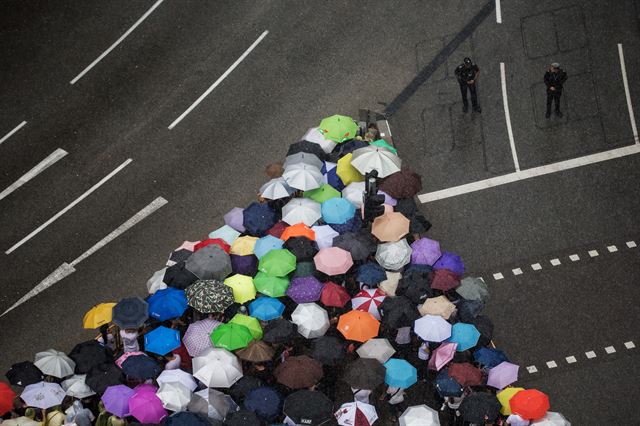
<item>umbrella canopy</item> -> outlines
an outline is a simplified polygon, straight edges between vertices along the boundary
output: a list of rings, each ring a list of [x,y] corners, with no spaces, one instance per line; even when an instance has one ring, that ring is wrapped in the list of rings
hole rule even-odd
[[[357,272],[356,281],[372,286],[377,286],[381,282],[386,279],[386,275],[385,271],[379,264],[372,262],[368,262],[359,266]]]
[[[298,153],[288,154],[283,165],[284,169],[296,165],[306,165],[313,166],[319,169],[323,168],[324,162],[322,159],[326,157],[323,152],[320,157],[312,153],[304,152],[296,152]]]
[[[261,420],[254,412],[244,409],[237,410],[239,411],[230,412],[227,416],[224,421],[224,426],[261,426],[262,424]]]
[[[318,127],[326,139],[339,143],[355,138],[359,129],[358,125],[351,117],[342,115],[331,115],[333,116],[326,117],[322,119]]]
[[[166,270],[163,278],[163,282],[168,286],[180,289],[184,289],[186,288],[198,279],[198,277],[186,268],[186,261],[181,261],[170,267],[166,268]]]
[[[83,399],[96,394],[95,392],[89,388],[85,381],[87,375],[74,375],[69,378],[65,380],[61,383],[62,388],[64,389],[67,395],[74,398]]]
[[[353,182],[346,186],[342,191],[342,197],[347,200],[351,203],[357,208],[361,208],[364,204],[365,182],[361,181],[359,182]]]
[[[95,365],[90,369],[86,376],[85,382],[92,390],[99,394],[103,394],[107,387],[125,383],[125,378],[122,371],[114,364],[111,362],[109,363],[103,363]]]
[[[313,276],[305,276],[292,279],[286,292],[287,295],[294,301],[299,304],[314,302],[319,300],[323,289],[323,283]]]
[[[454,289],[460,285],[460,279],[458,275],[451,271],[444,269],[438,269],[440,270],[435,270],[431,277],[430,287],[437,290],[448,291]]]
[[[390,296],[395,297],[399,281],[402,277],[402,274],[399,272],[385,271],[386,279],[378,284],[378,288],[382,290],[386,295]]]
[[[531,425],[540,426],[571,426],[571,424],[561,413],[548,411],[543,417],[530,423]]]
[[[489,369],[493,368],[503,362],[508,360],[506,356],[502,351],[492,348],[482,347],[474,351],[474,360],[478,363]]]
[[[240,359],[251,362],[259,363],[268,362],[272,360],[275,354],[274,349],[268,344],[261,340],[254,340],[245,348],[241,349],[236,352],[236,354]]]
[[[404,238],[396,242],[389,242],[378,245],[375,257],[376,261],[384,268],[388,270],[399,270],[410,262],[412,250],[405,238]]]
[[[325,334],[330,325],[327,311],[314,303],[300,303],[296,308],[291,315],[291,320],[297,327],[298,332],[303,336],[308,339],[319,337]]]
[[[292,188],[304,191],[312,190],[320,187],[323,183],[323,176],[319,167],[309,164],[299,163],[290,165],[284,170],[283,177],[286,183]]]
[[[440,316],[426,315],[414,321],[414,331],[422,340],[430,342],[441,342],[451,337],[452,325]]]
[[[311,356],[315,359],[319,361],[324,365],[333,366],[345,356],[345,346],[343,341],[334,336],[321,336],[313,341],[313,346]]]
[[[219,280],[198,280],[184,291],[189,305],[200,312],[205,313],[222,312],[232,304],[234,303],[234,298],[232,289]]]
[[[449,252],[443,251],[441,256],[433,265],[434,269],[447,269],[452,271],[459,275],[464,275],[465,271],[464,263],[459,255]]]
[[[427,298],[423,304],[418,309],[421,315],[436,315],[440,316],[445,319],[449,319],[451,315],[455,312],[455,305],[448,300],[445,296],[442,295],[434,298]]]
[[[386,369],[377,359],[369,358],[358,358],[347,367],[343,378],[352,388],[361,389],[373,390],[379,385],[383,383],[385,379]]]
[[[480,334],[474,325],[466,323],[457,323],[452,326],[450,341],[458,344],[457,351],[464,351],[473,347],[477,344]]]
[[[205,415],[200,413],[182,411],[180,412],[176,412],[167,417],[162,420],[162,426],[210,426],[219,425],[222,423],[213,423],[213,420],[209,418]]]
[[[253,202],[243,211],[243,225],[248,233],[254,236],[260,237],[265,236],[267,232],[277,221],[277,213],[268,204]]]
[[[468,300],[477,300],[481,301],[486,302],[489,296],[489,289],[487,285],[484,281],[479,278],[467,277],[462,279],[459,286],[456,288],[456,292],[464,298]]]
[[[350,301],[351,299],[348,293],[345,288],[335,283],[331,282],[326,282],[323,287],[320,298],[321,303],[325,306],[330,307],[344,307],[346,303]]]
[[[349,153],[339,159],[337,163],[337,167],[335,169],[336,174],[344,185],[348,186],[350,184],[354,182],[360,182],[364,181],[364,177],[351,163],[352,158],[353,154]]]
[[[411,406],[406,409],[399,418],[399,426],[440,426],[439,416],[438,412],[425,404],[420,404],[422,405]]]
[[[332,152],[336,146],[336,142],[326,139],[325,138],[323,132],[317,127],[313,127],[308,130],[303,137],[303,142],[308,142],[312,144],[316,145],[320,147],[321,151],[327,154]]]
[[[397,296],[395,297],[387,297],[380,306],[380,310],[382,315],[382,322],[388,327],[395,329],[402,327],[411,326],[416,319],[420,317],[420,315],[414,303],[404,296]]]
[[[117,304],[113,303],[100,303],[100,304],[93,306],[90,310],[85,313],[83,320],[83,327],[87,329],[94,329],[99,327],[112,321],[112,313],[113,307]]]
[[[464,387],[469,386],[478,386],[482,384],[483,380],[481,371],[476,367],[469,363],[451,363],[448,369],[448,374],[462,386]]]
[[[192,392],[196,390],[197,384],[195,380],[192,375],[183,370],[177,369],[172,369],[170,370],[163,370],[161,374],[157,378],[156,380],[160,386],[165,383],[179,383]]]
[[[251,332],[246,326],[235,323],[227,323],[219,326],[212,332],[211,337],[213,345],[217,348],[223,348],[230,351],[246,347],[253,339]]]
[[[168,414],[164,408],[162,402],[154,391],[143,388],[134,393],[129,400],[129,414],[142,423],[159,423]]]
[[[481,334],[481,336],[478,342],[479,346],[486,346],[490,345],[491,340],[493,336],[494,326],[491,320],[487,316],[479,315],[472,319],[471,323],[474,324]]]
[[[250,316],[240,313],[236,313],[230,321],[229,324],[238,324],[243,325],[248,328],[253,338],[257,340],[261,339],[263,334],[262,328],[259,321],[254,317]]]
[[[163,382],[160,386],[156,394],[161,401],[164,408],[173,411],[185,411],[191,399],[193,393],[189,388],[178,382]]]
[[[428,368],[434,370],[440,371],[443,367],[453,359],[456,353],[457,347],[457,343],[446,342],[441,344],[432,352],[428,362]]]
[[[318,249],[316,243],[312,240],[305,237],[290,237],[284,244],[285,248],[289,250],[295,256],[298,261],[310,260],[312,258],[318,253]]]
[[[235,412],[239,408],[238,406],[231,396],[216,390],[215,389],[205,388],[193,394],[190,402],[186,408],[191,412],[195,412],[205,416],[210,420],[213,419],[221,421],[231,413]],[[236,386],[248,377],[247,377],[241,379],[233,385]],[[177,426],[182,426],[182,424],[178,424]]]
[[[308,198],[294,198],[285,205],[282,209],[282,220],[290,225],[295,225],[299,223],[302,223],[310,227],[322,217],[321,208],[321,204]]]
[[[251,236],[241,236],[234,241],[230,249],[230,253],[241,256],[245,256],[254,254],[254,248],[256,243],[259,238]]]
[[[291,275],[291,279],[311,276],[317,276],[317,271],[313,262],[309,261],[301,261],[297,263],[295,271]]]
[[[111,413],[122,418],[129,416],[129,399],[136,393],[133,389],[125,385],[121,384],[119,385],[109,386],[105,391],[101,398],[101,399],[107,412]]]
[[[381,363],[386,362],[396,351],[386,338],[374,338],[367,341],[356,350],[357,354],[362,358],[367,359],[367,358],[374,359]]]
[[[257,240],[254,246],[254,255],[259,259],[263,257],[267,253],[272,250],[279,249],[283,247],[284,241],[271,235],[267,235]]]
[[[371,233],[382,242],[393,242],[398,241],[408,234],[410,222],[405,216],[397,212],[389,212],[375,218],[371,229]],[[412,244],[412,249],[415,250],[415,249]]]
[[[132,297],[130,298],[124,298],[113,307],[113,314],[112,321],[122,329],[135,329],[141,327],[148,318],[148,303],[138,297]]]
[[[232,289],[234,300],[237,303],[242,304],[250,300],[256,299],[256,289],[252,277],[240,274],[234,274],[224,280],[224,284],[228,286]]]
[[[406,198],[412,198],[422,190],[422,183],[420,175],[417,174],[408,169],[404,168],[399,172],[393,174],[384,179],[378,188],[397,199]]]
[[[345,224],[346,222],[354,217],[356,209],[354,205],[348,200],[344,198],[331,198],[321,204],[321,212],[323,221],[328,224]]]
[[[258,272],[253,279],[253,282],[256,290],[265,295],[272,297],[280,297],[284,296],[289,285],[289,280],[287,276],[279,277],[269,275],[263,272]]]
[[[295,392],[289,395],[285,400],[283,408],[283,413],[288,417],[296,424],[301,424],[313,426],[319,426],[328,422],[333,416],[333,402],[322,393],[318,391],[313,391],[304,389]]]
[[[362,232],[348,232],[338,236],[333,239],[333,245],[350,252],[354,261],[361,261],[367,259],[369,255],[375,252],[377,248],[377,245],[372,235],[367,230]]]
[[[354,402],[349,402],[342,405],[334,414],[339,426],[347,426],[356,425],[359,426],[368,426],[373,424],[378,419],[378,415],[374,406],[363,402],[356,401]]]
[[[346,339],[360,342],[364,342],[378,335],[380,323],[374,316],[367,312],[353,310],[340,316],[338,323],[337,328]]]
[[[335,198],[341,198],[341,193],[334,188],[328,184],[323,184],[318,188],[303,192],[303,197],[311,199],[319,203],[322,203],[330,199]]]
[[[210,339],[210,335],[215,328],[222,324],[221,322],[208,318],[207,318],[202,320],[190,323],[184,335],[182,340],[185,347],[190,356],[194,357],[200,355],[204,350],[212,347],[212,343]]]
[[[502,389],[518,380],[518,376],[519,366],[511,363],[507,361],[503,361],[498,365],[490,369],[488,374],[487,385],[494,387],[497,389]]]
[[[285,306],[278,299],[270,297],[260,297],[249,304],[249,311],[251,316],[263,321],[268,321],[282,316]]]
[[[368,143],[370,144],[370,145],[384,148],[395,154],[397,154],[397,149],[388,143],[383,139],[379,139]]]
[[[462,396],[463,390],[460,384],[454,379],[448,375],[448,370],[443,368],[438,374],[434,382],[436,390],[440,396],[444,398],[450,396],[457,397]]]
[[[163,371],[163,369],[154,358],[144,355],[136,355],[129,357],[123,361],[121,366],[122,370],[127,377],[131,379],[137,379],[141,380],[154,379]]]
[[[311,241],[315,241],[315,231],[311,228],[303,223],[300,223],[286,227],[282,234],[281,233],[280,239],[286,241],[290,238],[295,237],[304,237]]]
[[[463,419],[471,423],[479,423],[494,422],[497,418],[499,416],[500,404],[494,395],[486,392],[476,392],[468,395],[464,398],[459,408],[461,414]]]
[[[292,389],[297,389],[308,388],[318,383],[324,375],[321,362],[304,355],[300,356],[290,356],[274,370],[273,374],[278,382]]]
[[[239,232],[227,225],[223,225],[223,226],[209,233],[208,237],[212,239],[217,239],[215,238],[221,239],[228,244],[232,244],[234,240],[240,236],[240,232]],[[244,211],[243,214],[244,216]],[[244,221],[243,224],[244,226]]]
[[[253,412],[262,419],[269,421],[274,420],[281,412],[283,403],[283,399],[279,392],[270,387],[260,387],[252,390],[247,394],[243,403],[244,407],[248,410]]]
[[[42,382],[27,385],[19,397],[29,406],[36,408],[45,409],[61,404],[66,394],[60,385],[56,383]]]
[[[514,395],[520,391],[525,389],[521,387],[508,387],[496,393],[496,396],[501,405],[500,413],[504,415],[508,415],[512,414],[509,402]]]
[[[325,152],[320,144],[320,139],[324,140],[322,133],[315,128],[317,133],[313,133],[315,129],[311,128],[300,141],[290,144],[286,154],[289,156],[298,153],[308,153],[316,156],[322,160],[326,157],[326,153],[332,151],[335,144],[331,144],[332,147],[329,151]],[[306,137],[312,138],[310,140]]]
[[[327,248],[333,246],[334,238],[341,234],[334,230],[331,226],[327,225],[314,225],[311,229],[314,231],[316,244],[319,249]]]
[[[352,309],[367,312],[374,316],[378,321],[382,318],[378,309],[386,297],[385,293],[378,289],[365,289],[357,293],[351,300]]]
[[[212,244],[205,247],[197,251],[189,257],[185,264],[186,268],[202,280],[211,280],[213,279],[222,280],[232,272],[231,264],[229,256],[223,249],[216,245]]]
[[[509,401],[511,411],[525,419],[532,420],[536,420],[541,418],[546,414],[550,407],[548,396],[544,393],[535,389],[527,389],[516,393]]]
[[[3,423],[4,426],[42,426],[42,422],[38,422],[28,417],[22,416],[12,419],[4,420]]]
[[[279,249],[275,250],[271,250],[260,259],[259,266],[259,270],[269,275],[274,276],[283,277],[295,270],[296,258],[289,250],[283,249]]]
[[[416,264],[433,265],[442,255],[439,242],[425,237],[423,237],[413,242],[411,245],[412,250],[411,263]]]
[[[149,306],[149,315],[159,321],[164,321],[182,316],[187,308],[188,304],[184,291],[171,287],[157,291],[146,300]]]
[[[224,240],[220,238],[209,238],[201,241],[194,245],[194,252],[198,251],[207,246],[212,245],[218,246],[220,248],[228,254],[230,251],[230,245]],[[186,261],[191,256],[187,256]]]
[[[226,213],[223,217],[225,224],[242,233],[246,230],[243,224],[244,217],[243,214],[244,208],[235,207]]]
[[[179,331],[164,326],[160,326],[144,335],[145,349],[147,352],[151,352],[160,355],[165,355],[173,350],[178,348],[181,344]]]
[[[296,336],[296,325],[289,321],[281,318],[279,318],[268,322],[263,331],[263,341],[270,343],[284,343],[289,341]]]
[[[331,276],[334,275],[345,274],[353,265],[353,260],[350,253],[347,251],[338,247],[328,247],[320,250],[314,257],[314,263],[317,270]]]
[[[261,196],[267,199],[276,200],[288,197],[296,191],[295,189],[289,186],[283,177],[278,177],[270,180],[261,186],[259,192]]]
[[[95,365],[108,362],[113,362],[113,358],[109,349],[92,339],[88,341],[77,344],[68,355],[76,364],[75,372],[79,374],[86,374]],[[13,385],[13,383],[8,374],[7,376]]]
[[[228,388],[241,378],[243,374],[241,365],[237,357],[230,352],[222,348],[211,348],[204,351],[198,356],[193,359],[193,376],[199,380],[208,387]]]
[[[72,375],[74,372],[75,366],[75,362],[64,353],[53,349],[50,349],[45,351],[36,353],[35,357],[34,364],[43,374],[59,378],[63,378]]]
[[[408,388],[417,382],[417,369],[407,361],[403,359],[395,358],[391,358],[384,363],[384,367],[386,368],[385,383],[393,387]]]
[[[353,152],[351,163],[362,175],[370,172],[376,169],[379,178],[384,178],[400,171],[402,162],[398,156],[392,152],[384,148],[369,145],[369,146],[357,149]]]

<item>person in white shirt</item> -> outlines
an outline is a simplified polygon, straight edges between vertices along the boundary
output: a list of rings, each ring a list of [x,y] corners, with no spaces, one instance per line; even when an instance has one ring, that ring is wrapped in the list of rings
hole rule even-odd
[[[166,363],[164,367],[164,370],[171,370],[180,369],[181,357],[179,354],[169,354],[167,357],[168,361]]]
[[[369,404],[369,397],[372,391],[367,389],[361,389],[353,388],[354,387],[351,388],[354,399],[354,401]]]
[[[429,359],[430,353],[428,343],[423,341],[418,350],[418,358],[421,360],[426,361]]]
[[[139,344],[137,338],[138,340],[139,333],[137,329],[121,329],[120,332],[120,336],[122,340],[123,344],[123,349],[124,353],[135,352],[140,350]]]

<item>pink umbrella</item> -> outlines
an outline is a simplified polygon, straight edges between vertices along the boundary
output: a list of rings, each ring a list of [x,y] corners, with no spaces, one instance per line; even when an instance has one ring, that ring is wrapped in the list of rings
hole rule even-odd
[[[191,323],[184,335],[183,339],[183,343],[189,354],[193,357],[198,356],[206,349],[212,347],[212,343],[210,337],[211,332],[221,324],[220,322],[209,318],[208,318]]]
[[[353,310],[356,310],[368,312],[374,316],[377,320],[381,320],[379,309],[378,309],[386,296],[384,292],[376,288],[377,289],[370,289],[362,290],[353,297],[351,301]]]
[[[506,361],[504,361],[490,369],[488,374],[487,385],[498,389],[502,389],[518,380],[518,376],[519,366]]]
[[[164,408],[162,402],[155,392],[149,391],[144,388],[137,391],[129,400],[129,414],[142,423],[149,423],[158,424],[162,419],[168,415],[167,411]]]
[[[184,241],[180,246],[175,249],[175,251],[178,251],[184,249],[190,251],[195,251],[195,245],[201,242],[202,241]]]
[[[457,343],[451,342],[442,344],[432,352],[431,356],[428,362],[428,368],[434,370],[440,371],[448,362],[452,360],[456,352],[457,347]]]
[[[122,369],[122,363],[128,358],[132,356],[137,356],[142,355],[146,356],[147,354],[143,352],[139,351],[134,351],[132,352],[127,352],[118,358],[115,362],[118,367]]]
[[[317,270],[331,276],[346,273],[353,265],[351,253],[339,247],[328,247],[320,250],[314,257],[314,262]]]

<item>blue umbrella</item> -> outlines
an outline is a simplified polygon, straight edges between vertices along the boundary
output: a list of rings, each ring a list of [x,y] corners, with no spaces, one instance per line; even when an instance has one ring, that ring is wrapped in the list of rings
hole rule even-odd
[[[159,290],[148,298],[147,302],[149,305],[149,315],[157,320],[162,321],[182,316],[188,305],[184,290],[180,290],[169,286],[168,288]]]
[[[345,188],[345,185],[337,174],[337,167],[335,167],[326,172],[325,176],[327,183],[336,189],[336,190],[341,191]]]
[[[324,222],[328,224],[345,224],[346,222],[354,217],[356,210],[355,206],[350,201],[345,198],[332,198],[321,203],[321,212]]]
[[[386,369],[385,379],[385,383],[393,387],[408,388],[412,385],[417,382],[417,369],[407,361],[403,359],[395,358],[390,358],[384,365]]]
[[[464,275],[465,269],[464,264],[460,256],[456,254],[444,251],[439,259],[433,264],[434,269],[448,269],[460,275]]]
[[[243,224],[247,231],[250,235],[263,237],[267,232],[277,221],[277,216],[275,211],[268,204],[264,203],[252,202],[243,212]]]
[[[438,374],[434,382],[437,391],[443,398],[451,396],[453,397],[457,397],[462,396],[463,390],[460,384],[455,380],[448,375],[448,369],[442,369]]]
[[[377,286],[381,282],[387,279],[385,270],[381,266],[376,263],[372,262],[368,262],[358,267],[356,278],[356,281],[372,286]]]
[[[446,341],[458,343],[457,351],[461,352],[474,347],[477,343],[480,336],[480,332],[477,329],[473,324],[463,323],[455,323],[452,328],[452,332],[451,337]]]
[[[126,358],[122,363],[122,369],[126,376],[132,379],[138,379],[142,380],[151,379],[155,379],[163,370],[156,360],[146,355],[134,355]]]
[[[179,331],[163,326],[161,326],[144,335],[144,339],[145,351],[155,353],[163,356],[175,349],[177,349],[181,344]]]
[[[475,349],[473,356],[475,361],[480,364],[489,369],[494,367],[503,362],[508,360],[505,354],[501,351],[493,348],[482,347],[476,350]]]
[[[254,247],[254,252],[255,256],[259,259],[266,254],[269,250],[279,249],[283,248],[284,241],[271,235],[268,235],[257,240]]]
[[[351,232],[356,232],[361,229],[363,225],[361,215],[357,214],[353,216],[353,217],[343,224],[328,224],[332,229],[340,234]]]
[[[249,309],[250,315],[260,320],[267,321],[277,318],[282,316],[285,308],[284,304],[280,302],[277,298],[267,297],[259,297],[249,304]]]
[[[207,417],[200,413],[185,411],[180,412],[176,412],[170,416],[164,418],[161,423],[164,426],[211,426],[212,424]]]
[[[280,415],[283,401],[282,396],[274,389],[270,387],[259,387],[251,390],[246,396],[244,402],[244,407],[248,410],[253,412],[264,420],[269,421]]]
[[[223,225],[223,226],[209,233],[208,236],[210,239],[218,238],[223,240],[230,245],[241,235],[238,231],[227,225]]]

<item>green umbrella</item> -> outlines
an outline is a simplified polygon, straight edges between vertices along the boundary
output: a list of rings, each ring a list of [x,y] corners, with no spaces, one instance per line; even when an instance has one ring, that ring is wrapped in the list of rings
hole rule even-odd
[[[273,276],[283,277],[295,270],[296,262],[296,258],[288,249],[276,249],[270,251],[261,258],[259,262],[259,270]]]
[[[339,143],[355,138],[359,129],[359,127],[351,117],[339,115],[334,115],[324,118],[320,123],[319,128],[326,139],[329,139]]]
[[[234,299],[232,290],[222,282],[217,280],[198,280],[185,289],[185,295],[190,306],[202,313],[224,312],[225,309],[234,303]]]
[[[371,142],[370,141],[370,145],[374,145],[375,146],[384,148],[397,155],[397,149],[392,146],[382,139],[378,139],[378,140]]]
[[[246,326],[235,323],[227,323],[219,326],[211,333],[210,337],[212,342],[215,347],[223,348],[230,351],[246,347],[253,339],[251,332]]]
[[[230,323],[242,325],[248,328],[254,340],[260,340],[263,335],[263,331],[259,321],[257,318],[239,313],[231,319]]]
[[[286,296],[286,291],[289,285],[289,279],[286,277],[278,277],[269,275],[263,272],[258,272],[255,276],[253,280],[255,286],[258,291],[263,294],[274,298]]]
[[[305,198],[309,198],[319,203],[322,203],[332,198],[341,198],[341,193],[334,188],[328,184],[324,184],[320,187],[312,190],[304,191],[303,195]]]

